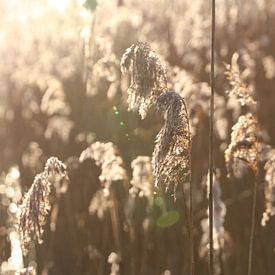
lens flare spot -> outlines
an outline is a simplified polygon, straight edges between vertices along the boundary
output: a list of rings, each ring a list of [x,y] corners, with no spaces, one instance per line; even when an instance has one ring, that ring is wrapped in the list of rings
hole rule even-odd
[[[161,207],[163,205],[164,201],[162,197],[156,197],[155,200],[155,205],[158,205],[156,206]]]
[[[173,210],[174,211],[169,211],[165,213],[157,219],[157,226],[162,227],[160,228],[165,228],[169,227],[173,225],[179,220],[180,216],[180,215],[177,211]]]

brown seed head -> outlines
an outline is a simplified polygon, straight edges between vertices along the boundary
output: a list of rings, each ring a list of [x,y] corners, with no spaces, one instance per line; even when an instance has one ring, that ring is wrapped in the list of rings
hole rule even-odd
[[[131,83],[128,89],[128,97],[129,109],[134,110],[138,109],[142,119],[144,119],[150,107],[157,97],[167,89],[167,81],[166,72],[160,60],[153,51],[152,51],[147,43],[141,42],[134,44],[124,52],[121,61],[121,71],[124,72],[130,71],[131,75]]]

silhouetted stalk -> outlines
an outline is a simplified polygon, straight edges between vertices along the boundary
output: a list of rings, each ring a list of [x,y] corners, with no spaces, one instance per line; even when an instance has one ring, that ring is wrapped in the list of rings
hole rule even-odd
[[[214,140],[213,134],[214,114],[214,89],[215,85],[214,80],[215,75],[214,66],[215,58],[214,60],[215,42],[215,0],[212,0],[212,13],[211,36],[211,71],[210,78],[211,86],[210,119],[209,148],[209,184],[210,182],[209,191],[209,242],[210,248],[209,246],[210,251],[209,258],[209,274],[212,275],[214,274],[213,251],[213,169],[213,162]]]
[[[188,214],[188,210],[187,203],[184,190],[184,186],[182,186],[182,192],[184,205],[184,209],[185,217],[187,224],[187,231],[190,244],[189,246],[190,250],[189,252],[190,254],[190,274],[193,275],[194,273],[194,265],[193,239],[193,216],[192,197],[192,193],[191,180],[190,183],[190,191],[189,196],[190,200],[189,215]]]
[[[130,260],[131,274],[135,275],[135,266],[136,268],[135,260],[137,259],[136,250],[137,252],[136,241],[136,232],[135,227],[131,218],[129,229],[129,233],[131,248],[131,258]]]
[[[251,230],[250,237],[249,246],[248,265],[248,275],[251,275],[252,273],[252,266],[253,250],[255,231],[256,213],[256,204],[257,198],[258,180],[258,176],[255,176],[253,195],[252,210]]]
[[[223,249],[221,245],[220,237],[218,238],[219,250],[218,254],[220,269],[220,275],[225,275],[224,265],[223,256]]]
[[[182,184],[182,193],[184,205],[184,208],[185,218],[187,222],[187,229],[188,237],[190,241],[190,246],[191,244],[191,237],[190,239],[191,235],[190,233],[191,229],[190,222],[190,218],[188,214],[188,210],[187,203],[184,190],[184,186]]]
[[[190,180],[190,266],[190,274],[193,275],[194,275],[195,268],[194,255],[194,251],[193,234],[193,188],[191,182],[191,178]]]
[[[190,198],[189,196],[190,202],[190,225],[189,223],[190,229],[189,233],[190,241],[190,274],[193,275],[194,275],[195,271],[194,251],[193,230],[193,222],[194,218],[193,209],[193,186],[191,180],[192,175],[191,170],[191,158],[192,142],[192,138],[190,134],[190,136],[189,159],[190,170],[189,175],[189,184],[190,188],[189,192]],[[189,116],[187,113],[188,122],[188,132],[191,133],[190,127]],[[184,103],[186,111],[187,112],[187,107],[185,103],[184,101]]]
[[[112,226],[113,234],[116,250],[121,253],[121,248],[119,226],[119,218],[117,201],[113,190],[111,188],[110,193],[111,199],[113,204],[111,208],[110,207],[110,211]],[[121,255],[120,255],[121,257],[123,256]]]

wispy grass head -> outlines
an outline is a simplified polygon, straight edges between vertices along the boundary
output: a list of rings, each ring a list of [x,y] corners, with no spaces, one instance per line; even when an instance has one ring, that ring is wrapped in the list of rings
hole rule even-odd
[[[167,191],[172,184],[175,193],[175,191],[179,182],[183,182],[188,181],[190,173],[190,164],[191,142],[191,133],[189,127],[189,121],[186,106],[183,98],[175,92],[166,92],[157,99],[156,103],[157,109],[161,111],[164,115],[165,123],[163,127],[157,135],[155,143],[155,148],[152,159],[153,173],[155,177],[155,186],[164,186]]]
[[[245,83],[241,72],[238,65],[238,61],[239,55],[235,52],[232,57],[231,64],[226,64],[226,69],[225,74],[229,83],[231,87],[231,88],[227,93],[231,96],[232,96],[236,97],[241,106],[250,106],[256,105],[256,101],[253,99],[252,92],[251,88],[247,85]]]
[[[243,173],[243,168],[250,167],[255,174],[259,173],[258,172],[258,148],[259,146],[257,133],[259,132],[257,119],[250,113],[248,113],[239,117],[238,121],[232,128],[231,138],[231,142],[225,152],[225,160],[229,176],[233,175],[236,177],[241,177]]]
[[[128,70],[131,74],[131,83],[128,89],[128,97],[129,109],[138,109],[140,114],[143,119],[146,115],[150,107],[157,97],[167,89],[167,82],[166,71],[159,58],[150,48],[149,44],[142,42],[138,43],[134,44],[129,48],[125,52],[122,57],[121,62],[121,68],[122,72],[127,72]]]
[[[104,143],[100,142],[96,142],[82,152],[79,158],[80,162],[82,162],[86,159],[90,158],[95,161],[96,165],[101,166],[101,174],[99,178],[104,187],[108,189],[111,185],[112,182],[119,181],[124,181],[127,177],[126,172],[123,166],[123,161],[116,146],[111,142]]]
[[[56,176],[60,177],[60,179],[64,178],[68,179],[65,165],[55,157],[50,157],[47,161],[43,172],[35,176],[33,183],[24,198],[21,206],[21,210],[19,218],[19,230],[21,245],[23,249],[23,253],[27,254],[29,246],[30,240],[36,239],[40,243],[42,243],[43,228],[46,222],[46,218],[51,208],[49,197],[51,191],[52,181],[51,183],[52,176]]]
[[[129,191],[131,195],[135,196],[137,194],[142,197],[143,196],[148,197],[146,198],[151,199],[153,196],[153,178],[151,161],[150,157],[146,156],[139,156],[131,162],[131,166],[133,170],[133,176],[130,182],[132,186],[132,187]]]

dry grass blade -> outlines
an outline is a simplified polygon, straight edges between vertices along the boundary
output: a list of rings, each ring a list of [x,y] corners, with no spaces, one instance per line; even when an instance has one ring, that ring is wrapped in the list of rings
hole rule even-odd
[[[127,72],[128,70],[131,74],[131,83],[128,89],[128,97],[129,109],[138,109],[140,114],[143,119],[146,115],[150,107],[157,97],[167,89],[167,81],[166,72],[160,60],[156,55],[150,48],[150,46],[146,43],[140,42],[135,44],[128,48],[125,52],[121,60],[121,68],[122,72]]]

